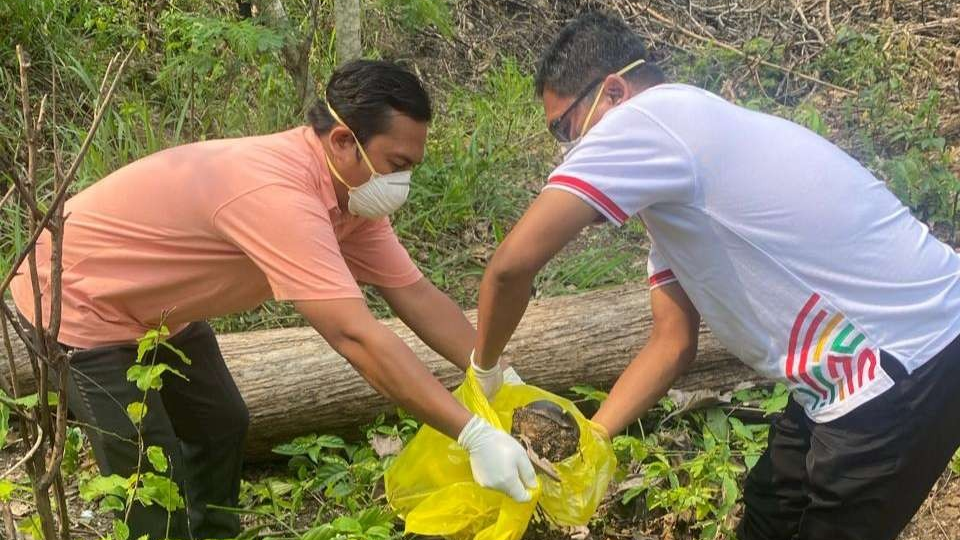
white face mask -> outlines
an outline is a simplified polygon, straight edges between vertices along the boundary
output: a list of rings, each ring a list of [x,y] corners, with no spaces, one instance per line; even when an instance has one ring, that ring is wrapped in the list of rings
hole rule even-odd
[[[392,214],[402,206],[408,197],[412,171],[408,170],[395,172],[384,175],[377,172],[373,166],[359,141],[354,134],[357,146],[365,163],[371,172],[371,177],[367,182],[357,187],[349,185],[341,176],[328,157],[327,162],[332,173],[348,190],[348,209],[351,214],[370,219],[378,219]],[[332,116],[341,124],[347,126],[328,104],[328,109]]]
[[[357,188],[349,187],[348,209],[351,214],[370,219],[375,219],[390,215],[400,208],[405,202],[408,196],[412,171],[399,171],[385,175],[381,175],[375,172],[367,182]]]

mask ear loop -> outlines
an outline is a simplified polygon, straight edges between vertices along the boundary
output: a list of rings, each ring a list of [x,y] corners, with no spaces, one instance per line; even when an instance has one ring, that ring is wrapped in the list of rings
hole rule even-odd
[[[362,157],[372,174],[376,175],[379,174],[373,166],[362,146],[362,145],[351,128],[343,121],[330,105],[328,101],[326,104],[328,110],[334,119],[349,130],[357,145]]]
[[[601,85],[589,111],[583,122],[579,135],[583,136],[589,122],[601,98],[604,87],[605,81]],[[617,72],[616,75],[621,76],[627,73],[634,68],[645,63],[645,59],[638,59]]]
[[[336,179],[341,183],[350,191],[357,189],[357,188],[348,184],[342,177],[330,159],[329,156],[325,156],[328,168],[333,174]]]

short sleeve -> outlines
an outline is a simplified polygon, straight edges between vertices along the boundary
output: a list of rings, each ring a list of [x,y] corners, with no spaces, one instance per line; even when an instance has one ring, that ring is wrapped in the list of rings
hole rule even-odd
[[[405,287],[418,281],[424,276],[411,259],[407,251],[400,243],[387,217],[376,220],[366,220],[346,237],[341,240],[341,249],[348,266],[357,280],[363,283],[380,287],[393,288]]]
[[[621,225],[630,217],[647,207],[659,203],[676,203],[693,200],[695,177],[690,153],[684,144],[659,122],[646,113],[628,103],[609,112],[570,153],[567,158],[550,176],[545,189],[560,189],[571,193],[583,200],[616,225]]]
[[[651,242],[651,246],[647,262],[648,282],[651,290],[663,285],[677,281],[677,279],[669,265],[657,248],[655,243]]]
[[[362,298],[362,294],[343,257],[327,210],[319,199],[281,183],[264,186],[240,196],[220,207],[213,216],[214,228],[227,240],[244,252],[265,275],[277,300],[322,300],[344,298]]]

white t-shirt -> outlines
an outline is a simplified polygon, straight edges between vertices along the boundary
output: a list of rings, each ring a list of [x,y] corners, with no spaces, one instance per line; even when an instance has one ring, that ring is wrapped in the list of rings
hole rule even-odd
[[[788,384],[813,421],[832,421],[888,389],[894,382],[880,366],[880,348],[896,358],[911,373],[960,335],[960,257],[930,234],[928,229],[871,173],[837,147],[808,130],[786,120],[738,107],[707,91],[678,83],[650,88],[607,113],[552,174],[545,189],[560,189],[578,196],[618,226],[635,214],[643,220],[653,243],[648,263],[651,287],[678,281],[724,347],[761,374]]]

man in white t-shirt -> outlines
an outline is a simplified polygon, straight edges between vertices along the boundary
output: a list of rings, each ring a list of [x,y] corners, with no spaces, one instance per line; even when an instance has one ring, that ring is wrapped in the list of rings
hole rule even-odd
[[[906,525],[960,444],[960,328],[960,257],[933,236],[880,181],[848,155],[816,134],[785,120],[739,107],[693,86],[665,83],[662,72],[647,60],[641,39],[619,19],[592,13],[570,23],[544,53],[537,70],[537,93],[542,97],[551,133],[565,146],[565,159],[495,254],[481,285],[478,340],[474,364],[483,378],[498,380],[497,360],[524,312],[535,273],[586,226],[600,218],[619,226],[634,215],[642,219],[651,239],[648,267],[654,327],[649,341],[620,377],[594,419],[613,436],[654,405],[695,357],[701,316],[727,349],[755,370],[793,390],[788,408],[772,425],[768,449],[749,476],[744,491],[745,513],[737,532],[741,539],[892,539]]]

